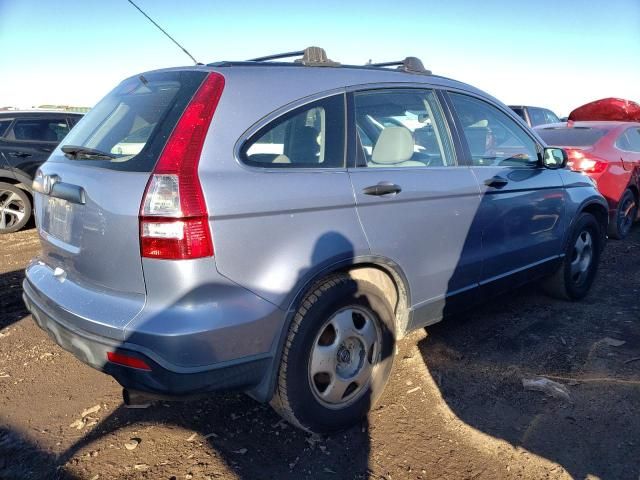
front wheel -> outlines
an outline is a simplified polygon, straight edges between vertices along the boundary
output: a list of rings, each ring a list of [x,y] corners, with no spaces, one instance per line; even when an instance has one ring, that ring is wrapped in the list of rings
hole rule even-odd
[[[392,367],[395,344],[393,309],[379,288],[367,281],[355,280],[343,273],[328,278],[315,287],[304,299],[294,318],[285,344],[278,375],[277,385],[271,404],[287,421],[304,430],[316,433],[331,433],[345,428],[361,420],[373,406],[385,387]]]
[[[626,189],[618,203],[618,206],[615,213],[615,218],[612,219],[609,225],[609,232],[610,236],[616,239],[624,239],[629,233],[638,213],[638,205],[635,196],[631,190]]]
[[[603,246],[603,237],[599,223],[594,216],[588,213],[582,213],[576,221],[566,249],[562,264],[554,274],[542,283],[543,289],[550,295],[558,298],[570,300],[578,300],[586,296],[594,280]]]

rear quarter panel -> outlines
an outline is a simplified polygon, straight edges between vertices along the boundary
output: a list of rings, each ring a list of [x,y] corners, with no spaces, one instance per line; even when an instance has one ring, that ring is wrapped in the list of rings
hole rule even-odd
[[[267,72],[258,79],[248,75],[229,78],[204,145],[199,173],[210,216],[216,266],[220,273],[279,307],[287,309],[299,290],[318,272],[336,263],[369,254],[369,248],[357,216],[352,186],[346,169],[270,169],[247,167],[238,160],[238,151],[244,140],[267,121],[303,104],[326,96],[344,93],[342,88],[328,89],[321,74],[308,78],[308,82],[291,82],[283,87],[282,79]],[[307,95],[315,90],[319,92],[325,93]]]

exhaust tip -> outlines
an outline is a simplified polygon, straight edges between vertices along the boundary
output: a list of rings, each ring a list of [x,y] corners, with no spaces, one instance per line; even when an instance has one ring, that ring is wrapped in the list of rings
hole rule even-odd
[[[131,391],[127,389],[122,390],[123,401],[126,407],[132,409],[143,409],[147,408],[151,405],[152,401],[149,397],[139,392]]]

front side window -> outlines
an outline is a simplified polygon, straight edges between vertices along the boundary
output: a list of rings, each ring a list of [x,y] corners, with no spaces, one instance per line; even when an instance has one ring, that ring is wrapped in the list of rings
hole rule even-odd
[[[69,128],[64,118],[52,119],[32,118],[34,119],[17,119],[7,137],[9,140],[26,141],[58,142],[64,138],[68,132]]]
[[[241,157],[244,162],[251,166],[267,168],[344,168],[344,95],[337,95],[299,108],[275,120],[258,131],[242,148]]]
[[[545,123],[551,124],[552,123],[559,123],[560,119],[551,111],[547,109],[544,109],[545,121]]]
[[[636,152],[640,153],[640,128],[635,127],[626,130],[618,139],[616,143],[616,146],[621,149],[627,151]]]
[[[355,113],[356,129],[364,159],[359,166],[374,167],[434,167],[453,166],[455,162],[452,144],[440,106],[433,91],[425,90],[385,90],[355,93]]]
[[[462,127],[471,155],[473,165],[482,166],[518,166],[529,167],[538,165],[538,152],[536,143],[513,119],[497,108],[482,100],[467,95],[456,93],[450,93],[450,97]]]

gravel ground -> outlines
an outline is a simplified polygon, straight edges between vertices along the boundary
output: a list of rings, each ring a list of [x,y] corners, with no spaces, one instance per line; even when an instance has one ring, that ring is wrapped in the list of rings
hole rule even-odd
[[[629,240],[609,241],[593,291],[584,301],[574,304],[549,299],[530,286],[498,299],[468,315],[414,333],[400,343],[391,382],[366,423],[328,439],[306,435],[285,424],[267,407],[234,392],[191,403],[160,403],[143,410],[123,408],[120,388],[112,379],[86,366],[55,345],[34,323],[21,302],[22,269],[40,247],[34,230],[3,236],[0,250],[0,479],[200,479],[323,478],[332,479],[531,478],[598,478],[639,480],[640,466],[640,227],[636,227]],[[556,398],[523,388],[521,379],[541,375],[565,385],[570,398]]]

